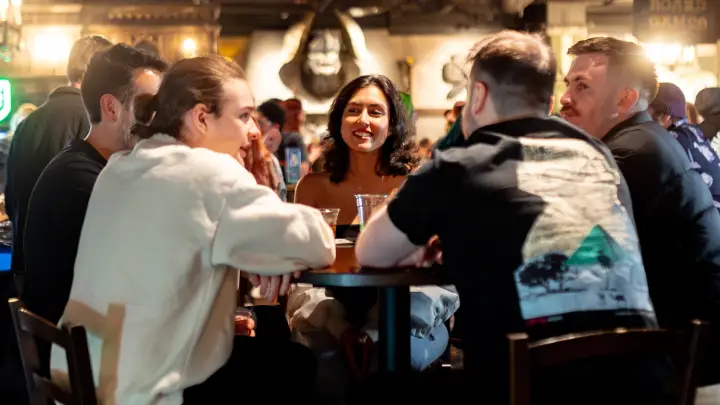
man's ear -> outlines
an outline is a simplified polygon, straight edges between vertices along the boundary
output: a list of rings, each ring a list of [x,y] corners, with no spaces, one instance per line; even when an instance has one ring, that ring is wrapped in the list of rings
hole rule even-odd
[[[488,96],[488,89],[487,85],[483,82],[478,81],[478,82],[473,83],[472,87],[471,98],[466,102],[470,103],[470,111],[473,115],[477,115],[481,113],[484,108],[485,108]]]
[[[626,88],[621,91],[620,98],[618,103],[619,113],[626,114],[632,110],[640,100],[640,93],[638,89],[632,88]]]
[[[119,108],[120,108],[119,104],[114,96],[110,94],[104,94],[100,97],[100,101],[101,119],[110,121],[114,123],[118,119],[120,112]]]

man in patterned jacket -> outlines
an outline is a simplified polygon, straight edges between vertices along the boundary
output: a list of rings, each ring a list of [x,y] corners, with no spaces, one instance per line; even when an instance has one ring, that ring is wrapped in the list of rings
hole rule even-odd
[[[702,178],[704,182],[708,187],[713,198],[713,205],[720,210],[720,159],[699,127],[689,123],[686,115],[685,102],[685,97],[681,89],[671,83],[660,83],[657,95],[651,104],[648,110],[653,118],[678,140],[691,162],[691,166]]]

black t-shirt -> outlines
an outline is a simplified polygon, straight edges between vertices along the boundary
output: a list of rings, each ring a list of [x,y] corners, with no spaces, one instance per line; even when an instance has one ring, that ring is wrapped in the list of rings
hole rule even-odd
[[[508,356],[506,334],[517,332],[528,333],[533,340],[579,331],[626,327],[654,327],[656,323],[633,223],[629,194],[621,174],[608,150],[600,143],[559,119],[526,118],[483,127],[470,136],[466,146],[436,153],[432,160],[410,176],[388,207],[389,218],[415,245],[424,245],[433,234],[439,236],[443,246],[443,261],[460,295],[465,327],[465,369],[481,374],[481,380],[502,382],[507,373]]]
[[[53,322],[59,321],[68,300],[73,277],[74,264],[86,211],[90,196],[96,180],[107,160],[85,140],[75,140],[52,160],[41,175],[33,191],[29,205],[24,238],[26,277],[22,298],[27,307],[34,312]]]

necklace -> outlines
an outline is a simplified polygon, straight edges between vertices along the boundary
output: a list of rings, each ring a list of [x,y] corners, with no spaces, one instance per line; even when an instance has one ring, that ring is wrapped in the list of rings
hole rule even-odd
[[[346,179],[349,184],[356,194],[364,194],[364,192],[369,183],[373,183],[372,180],[366,181],[368,182],[364,182],[358,177],[354,178],[350,178]],[[379,177],[380,183],[385,183],[387,177],[383,175]]]

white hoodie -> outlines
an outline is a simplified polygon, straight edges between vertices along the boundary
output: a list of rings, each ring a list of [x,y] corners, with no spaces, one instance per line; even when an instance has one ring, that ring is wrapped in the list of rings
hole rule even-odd
[[[200,148],[191,148],[167,135],[158,134],[140,142],[133,150],[113,155],[97,180],[88,207],[79,244],[70,299],[62,320],[82,324],[88,329],[88,343],[99,398],[104,405],[182,404],[182,389],[202,382],[226,362],[232,349],[234,329],[234,314],[238,269],[265,275],[275,275],[331,264],[335,257],[333,233],[317,210],[306,206],[283,203],[271,189],[257,185],[252,175],[231,157]],[[62,378],[67,367],[63,349],[53,348],[51,364],[54,378]]]

